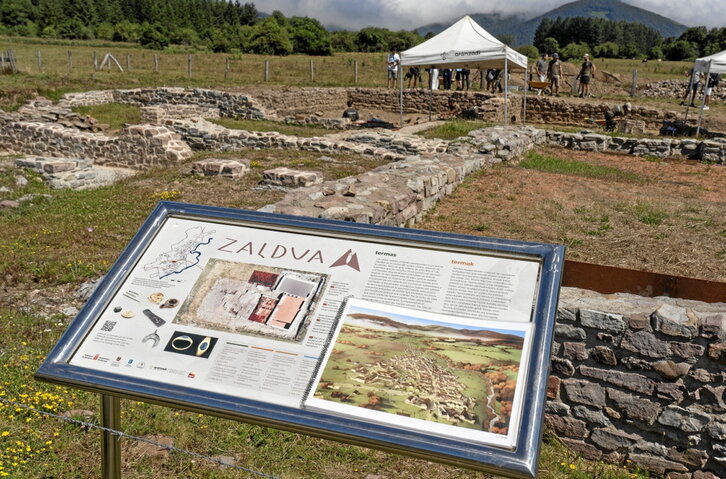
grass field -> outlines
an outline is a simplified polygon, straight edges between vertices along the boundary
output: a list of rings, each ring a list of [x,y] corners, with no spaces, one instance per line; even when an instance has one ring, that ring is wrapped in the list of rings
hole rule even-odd
[[[289,86],[384,87],[386,82],[385,59],[387,53],[340,53],[326,57],[314,57],[299,55],[281,57],[185,51],[155,51],[141,48],[134,44],[81,41],[57,41],[53,42],[17,37],[0,37],[0,51],[14,49],[17,60],[18,74],[0,76],[0,108],[14,108],[36,93],[56,100],[65,92],[115,88],[135,88],[147,86],[173,86],[230,89],[246,86]],[[683,79],[683,73],[691,66],[691,62],[666,62],[613,59],[596,59],[597,67],[621,78],[622,87],[607,96],[624,96],[629,89],[633,70],[638,70],[639,84],[666,79]],[[123,72],[112,62],[112,68],[97,69],[94,65],[100,66],[109,52],[119,63]],[[521,85],[524,80],[513,75],[512,84]],[[476,80],[472,87],[479,88]]]

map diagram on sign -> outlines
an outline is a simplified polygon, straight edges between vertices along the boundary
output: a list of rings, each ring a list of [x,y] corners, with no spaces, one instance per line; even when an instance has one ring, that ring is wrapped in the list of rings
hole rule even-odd
[[[148,273],[150,278],[162,280],[172,275],[179,274],[199,264],[203,247],[209,245],[213,239],[214,230],[209,230],[203,226],[191,227],[184,232],[184,238],[178,242],[170,246],[168,250],[158,255],[155,260],[143,266],[143,270]]]

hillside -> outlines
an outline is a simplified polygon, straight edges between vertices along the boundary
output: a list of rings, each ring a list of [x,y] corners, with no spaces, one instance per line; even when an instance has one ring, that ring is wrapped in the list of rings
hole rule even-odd
[[[564,5],[531,19],[527,20],[520,16],[507,16],[497,13],[484,14],[480,13],[470,15],[473,19],[489,32],[496,36],[507,34],[513,35],[515,39],[514,45],[531,44],[537,27],[543,18],[552,18],[585,17],[602,18],[615,21],[626,21],[640,23],[654,29],[665,37],[679,36],[688,27],[670,19],[650,11],[630,5],[619,0],[579,0]],[[438,33],[448,27],[448,24],[439,23],[423,26],[416,30],[423,35],[429,32]]]

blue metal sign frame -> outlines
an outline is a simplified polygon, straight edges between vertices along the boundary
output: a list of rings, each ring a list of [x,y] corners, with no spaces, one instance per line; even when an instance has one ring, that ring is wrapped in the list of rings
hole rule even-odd
[[[171,202],[160,202],[120,256],[102,282],[35,374],[37,379],[84,389],[106,395],[144,401],[302,433],[517,478],[535,477],[540,449],[551,347],[565,252],[563,246],[394,227],[372,225]],[[469,251],[478,254],[529,259],[540,263],[538,290],[533,312],[534,330],[529,357],[522,360],[527,363],[522,412],[516,443],[512,450],[463,441],[302,409],[268,404],[263,402],[80,367],[68,363],[166,220],[173,217],[188,218],[212,223],[233,224],[320,236],[336,237],[373,243],[399,244],[424,249]]]

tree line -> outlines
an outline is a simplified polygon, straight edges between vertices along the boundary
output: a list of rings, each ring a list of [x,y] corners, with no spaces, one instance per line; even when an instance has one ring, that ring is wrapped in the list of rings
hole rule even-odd
[[[329,55],[335,52],[380,52],[392,49],[405,50],[426,39],[414,31],[391,31],[385,28],[367,27],[357,31],[328,31],[317,20],[306,17],[287,17],[277,10],[270,15],[260,14],[253,3],[241,3],[237,0],[0,0],[0,34],[67,39],[94,39],[137,43],[150,48],[163,49],[174,44],[197,50],[232,53]],[[680,60],[711,54],[726,49],[726,28],[707,29],[703,27],[690,28],[677,38],[664,38],[655,30],[639,23],[583,17],[543,18],[536,31],[533,45],[520,47],[520,51],[531,57],[544,53],[558,52],[564,59],[577,58],[588,52],[597,57],[622,58],[646,58]],[[499,39],[510,45],[513,40],[513,35],[502,35]]]
[[[536,29],[533,45],[522,47],[521,51],[529,56],[545,53],[559,52],[564,59],[580,58],[584,53],[590,53],[596,57],[664,59],[678,61],[712,54],[726,49],[726,28],[714,28],[709,30],[704,27],[689,28],[677,38],[663,38],[659,32],[640,23],[583,17],[557,18],[544,18]]]
[[[336,51],[384,51],[391,48],[406,49],[423,40],[418,34],[405,31],[393,32],[386,29],[369,27],[356,32],[328,32],[317,20],[306,17],[285,17],[279,10],[270,15],[261,15],[253,3],[222,0],[1,0],[0,5],[0,34],[9,35],[67,39],[94,39],[137,43],[157,50],[176,45],[217,52],[286,55],[296,53],[312,55],[329,55]]]

